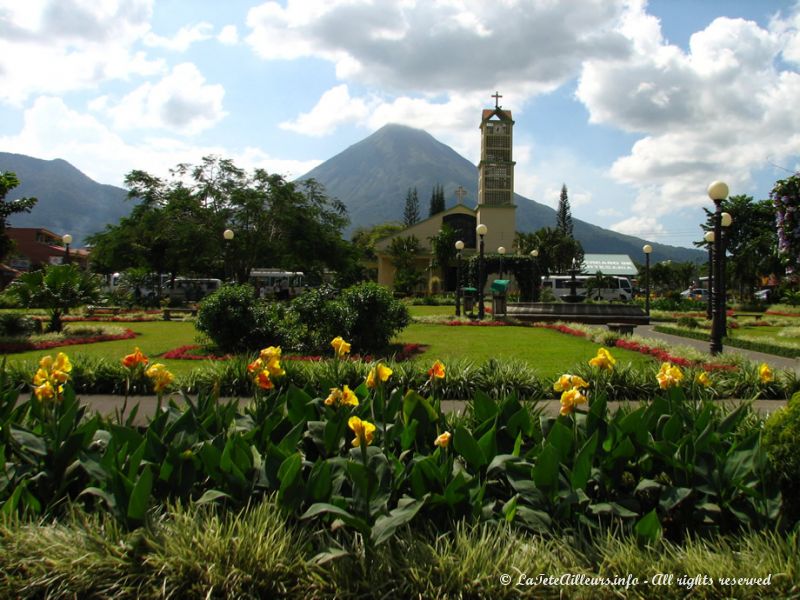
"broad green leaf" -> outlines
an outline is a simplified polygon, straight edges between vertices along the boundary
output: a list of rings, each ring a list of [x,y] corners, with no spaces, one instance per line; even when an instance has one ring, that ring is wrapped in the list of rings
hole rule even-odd
[[[132,520],[140,522],[144,520],[145,515],[153,484],[153,475],[149,466],[146,465],[136,482],[132,491],[128,504],[127,517]]]
[[[570,478],[571,485],[573,489],[581,489],[585,488],[591,474],[592,463],[596,452],[599,436],[598,431],[595,431],[589,439],[584,443],[575,460],[571,471]]]
[[[558,452],[560,461],[564,461],[571,453],[573,440],[573,433],[570,427],[568,427],[559,420],[554,423],[545,441],[549,444]]]
[[[634,527],[634,530],[638,538],[654,544],[660,537],[662,532],[662,528],[656,511],[657,510],[653,509],[639,520]]]
[[[340,519],[346,524],[364,534],[368,533],[370,529],[369,525],[362,519],[353,515],[344,509],[329,503],[314,503],[300,518],[302,521],[323,515],[331,515]]]
[[[545,489],[552,490],[557,486],[560,458],[559,452],[551,443],[546,443],[539,455],[533,470],[532,478],[536,486]]]
[[[465,459],[470,467],[477,469],[486,464],[487,460],[481,448],[468,429],[462,426],[457,427],[453,437],[453,442],[455,450]]]
[[[484,423],[484,422],[495,418],[498,413],[498,408],[496,402],[490,398],[483,392],[479,390],[475,392],[471,405],[474,417],[478,423]]]
[[[226,499],[230,499],[232,497],[230,495],[218,490],[212,489],[206,491],[199,499],[195,501],[195,504],[200,505],[209,503],[213,503],[222,498]]]
[[[486,460],[491,460],[497,453],[496,429],[493,425],[478,441],[478,444],[481,449]]]
[[[372,541],[376,546],[381,544],[391,538],[397,528],[410,522],[418,512],[425,504],[425,499],[418,499],[407,503],[401,508],[396,508],[391,511],[389,515],[384,515],[377,518],[372,528]]]
[[[281,483],[280,488],[280,494],[285,494],[288,489],[295,483],[300,473],[302,465],[302,456],[298,453],[294,453],[285,459],[281,465],[278,472],[278,477]]]
[[[23,448],[23,449],[40,456],[47,456],[47,449],[45,441],[40,437],[30,432],[10,426],[11,438]]]

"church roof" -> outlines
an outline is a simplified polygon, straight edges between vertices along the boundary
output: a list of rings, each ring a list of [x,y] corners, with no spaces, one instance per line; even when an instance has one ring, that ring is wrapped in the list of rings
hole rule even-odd
[[[477,211],[477,207],[473,209],[463,204],[459,203],[426,219],[419,221],[407,228],[379,239],[376,243],[376,249],[381,250],[387,247],[393,238],[400,237],[404,237],[416,234],[430,222],[437,219],[440,223],[444,216],[455,213],[469,214],[474,215]],[[423,238],[422,242],[427,241]]]
[[[500,108],[493,109],[484,109],[482,112],[482,123],[496,115],[502,120],[513,120],[511,111]]]

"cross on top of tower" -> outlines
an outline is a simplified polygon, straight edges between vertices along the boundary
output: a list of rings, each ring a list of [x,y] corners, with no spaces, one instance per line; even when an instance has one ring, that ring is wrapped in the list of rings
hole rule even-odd
[[[499,99],[503,97],[503,96],[499,94],[500,93],[496,91],[494,95],[490,96],[494,98],[495,98],[496,106],[496,108],[500,108],[499,101]]]

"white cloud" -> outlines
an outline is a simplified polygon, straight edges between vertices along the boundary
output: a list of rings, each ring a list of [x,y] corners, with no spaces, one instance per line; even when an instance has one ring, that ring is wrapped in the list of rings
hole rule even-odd
[[[221,120],[226,114],[223,108],[224,87],[218,84],[208,84],[196,66],[191,63],[183,63],[174,67],[172,71],[155,84],[149,83],[143,84],[114,104],[107,98],[99,99],[90,106],[95,109],[101,109],[112,118],[116,126],[122,129],[161,128],[188,134],[195,134],[213,126]]]
[[[152,9],[152,0],[106,0],[99,2],[88,0],[42,0],[38,2],[21,2],[5,3],[0,9],[0,28],[3,32],[0,42],[0,100],[19,107],[29,96],[41,93],[56,94],[92,87],[110,79],[125,79],[134,75],[150,75],[163,71],[164,61],[148,59],[143,53],[132,50],[131,45],[148,32]]]
[[[590,112],[590,121],[646,134],[633,145],[629,154],[615,160],[610,173],[617,181],[635,187],[639,193],[633,206],[634,216],[612,226],[630,234],[656,217],[709,203],[704,189],[713,179],[726,179],[734,193],[749,183],[752,172],[764,166],[768,156],[778,160],[797,155],[800,143],[800,115],[794,108],[800,89],[800,73],[779,69],[777,61],[788,37],[779,32],[781,21],[774,21],[770,29],[762,29],[755,22],[718,17],[705,29],[691,36],[688,52],[664,42],[657,19],[643,12],[643,6],[632,5],[622,22],[621,32],[626,35],[635,51],[626,60],[594,58],[583,64],[577,95]]]
[[[620,233],[631,235],[645,239],[655,239],[665,234],[665,229],[662,223],[652,217],[640,216],[635,216],[615,223],[610,226],[611,229]]]
[[[236,25],[227,25],[222,28],[217,36],[217,40],[224,45],[234,45],[238,44],[239,40],[238,31]]]
[[[212,37],[213,26],[205,21],[197,24],[182,26],[173,37],[162,37],[150,31],[143,39],[143,43],[147,46],[167,49],[172,51],[181,52],[187,51],[192,44],[196,42],[208,40]]]
[[[279,124],[282,129],[298,132],[305,135],[317,137],[329,134],[340,124],[363,121],[367,114],[367,104],[364,100],[351,98],[347,85],[339,85],[325,92],[310,112],[299,115],[296,119]]]
[[[198,163],[203,156],[216,155],[231,159],[240,167],[247,169],[259,167],[292,179],[304,174],[319,164],[320,160],[295,161],[273,157],[258,148],[249,147],[234,149],[216,145],[193,145],[179,139],[164,137],[151,137],[137,143],[131,143],[112,131],[92,115],[81,113],[67,107],[61,98],[39,97],[25,113],[22,129],[16,134],[0,137],[0,148],[13,148],[15,152],[47,159],[63,158],[98,182],[121,186],[125,174],[134,169],[141,169],[159,176],[167,176],[169,169],[180,163]]]

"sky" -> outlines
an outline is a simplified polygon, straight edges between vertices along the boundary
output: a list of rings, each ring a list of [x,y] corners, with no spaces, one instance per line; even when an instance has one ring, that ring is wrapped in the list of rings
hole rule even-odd
[[[702,207],[712,208],[705,189],[714,179],[727,182],[732,193],[766,200],[774,182],[800,169],[800,2],[773,0],[290,0],[264,2],[237,0],[0,0],[0,150],[46,159],[63,158],[100,183],[122,186],[125,174],[137,168],[163,177],[172,166],[214,154],[247,169],[258,167],[294,179],[390,122],[423,129],[476,164],[480,149],[480,110],[494,106],[493,93],[501,93],[500,105],[513,113],[516,193],[556,208],[562,184],[567,185],[573,218],[660,243],[687,246],[701,237]]]

